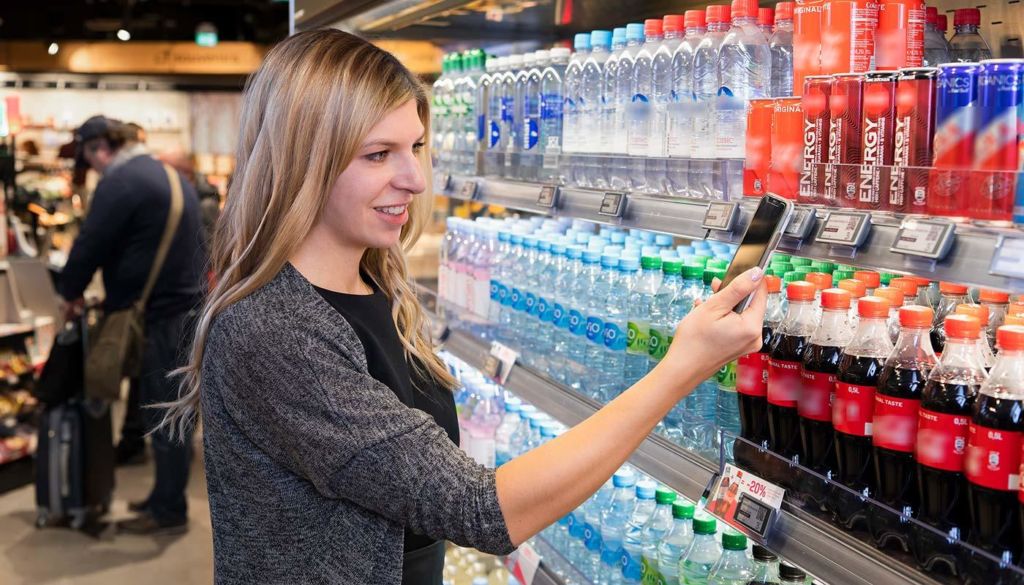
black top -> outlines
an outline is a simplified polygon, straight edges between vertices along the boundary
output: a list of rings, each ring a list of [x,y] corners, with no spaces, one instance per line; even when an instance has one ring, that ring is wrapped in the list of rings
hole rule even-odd
[[[389,387],[406,406],[418,409],[430,415],[446,432],[453,442],[459,444],[459,430],[453,394],[430,379],[423,379],[408,363],[391,314],[391,304],[383,292],[367,278],[374,292],[369,295],[355,295],[336,292],[318,287],[314,287],[320,295],[344,317],[353,328],[364,348],[369,373],[373,378]],[[408,552],[431,545],[436,541],[429,537],[405,530],[404,551]]]
[[[103,176],[96,188],[86,218],[59,279],[58,290],[65,299],[72,300],[81,297],[97,269],[102,269],[105,294],[104,308],[109,311],[126,308],[139,299],[164,230],[170,206],[170,186],[162,164],[149,155],[139,155],[116,167]],[[206,255],[203,246],[198,197],[192,185],[182,177],[181,181],[184,200],[183,212],[178,229],[147,305],[146,316],[149,321],[170,317],[191,309],[201,301],[205,279]]]

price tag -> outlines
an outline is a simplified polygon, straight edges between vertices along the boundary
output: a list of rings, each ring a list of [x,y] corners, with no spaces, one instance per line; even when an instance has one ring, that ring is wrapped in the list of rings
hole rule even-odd
[[[434,192],[446,192],[450,188],[451,182],[451,175],[448,173],[438,173],[434,175]]]
[[[890,251],[910,255],[919,256],[936,260],[941,260],[949,251],[954,240],[955,226],[950,222],[935,220],[908,219],[903,222]]]
[[[555,208],[559,192],[558,186],[552,185],[544,185],[541,189],[537,201],[537,205],[541,207],[550,208]]]
[[[621,217],[625,209],[626,195],[620,192],[606,192],[597,213],[601,215],[616,217]]]
[[[1024,238],[1012,237],[1003,237],[997,245],[990,268],[991,273],[1017,279],[1024,279]]]
[[[763,541],[771,529],[778,516],[785,492],[783,488],[730,464],[726,464],[723,473],[716,483],[707,501],[707,511],[740,531]]]
[[[529,543],[524,543],[514,552],[506,558],[505,564],[510,573],[523,585],[532,585],[535,576],[538,570],[541,560],[540,556]]]
[[[806,207],[795,207],[791,218],[784,231],[785,236],[801,240],[809,236],[816,222],[816,215],[814,210]]]
[[[707,208],[702,225],[705,229],[724,231],[731,231],[735,222],[738,213],[738,205],[735,203],[719,202],[711,202]]]
[[[844,245],[858,247],[863,244],[869,232],[871,224],[870,214],[860,212],[832,212],[824,221],[816,239],[818,242],[835,245]]]
[[[492,342],[490,353],[484,363],[483,370],[486,374],[499,384],[504,385],[517,359],[518,355],[515,351],[499,342]]]
[[[472,180],[468,180],[462,184],[460,191],[460,199],[471,200],[476,198],[478,191],[478,186],[477,181]]]

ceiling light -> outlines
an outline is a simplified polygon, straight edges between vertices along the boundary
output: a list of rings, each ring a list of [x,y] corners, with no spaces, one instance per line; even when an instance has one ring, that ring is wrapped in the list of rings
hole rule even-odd
[[[118,39],[122,41],[126,41],[130,40],[131,36],[127,30],[122,28],[117,31],[116,35]]]
[[[57,54],[59,50],[59,45],[55,42],[51,42],[48,47],[47,49],[47,53],[52,56]]]

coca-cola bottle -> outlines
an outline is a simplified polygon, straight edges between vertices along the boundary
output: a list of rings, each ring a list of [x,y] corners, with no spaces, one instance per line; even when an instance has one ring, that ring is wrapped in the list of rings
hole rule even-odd
[[[987,336],[985,332],[986,324],[989,320],[989,307],[984,305],[960,304],[956,307],[955,314],[961,314],[973,316],[978,319],[982,329],[982,334],[976,342],[976,346],[986,370],[990,370],[993,366],[996,358],[992,348],[989,344]]]
[[[964,535],[968,520],[967,481],[963,471],[970,417],[978,389],[986,376],[975,345],[981,330],[979,321],[975,317],[964,315],[950,315],[945,319],[944,336],[946,349],[930,374],[922,395],[918,419],[918,431],[915,454],[918,473],[919,520],[935,529],[939,533],[912,526],[912,551],[920,564],[931,570],[944,563],[952,573],[958,571],[957,548],[952,542]]]
[[[803,465],[823,476],[830,477],[835,468],[834,431],[832,424],[831,406],[839,360],[843,349],[852,338],[852,330],[849,324],[848,313],[851,297],[850,292],[840,289],[827,289],[821,293],[822,317],[809,342],[804,354],[801,375],[803,385],[798,407],[799,423]],[[808,476],[800,482],[798,490],[819,507],[825,507],[827,493],[826,484]]]
[[[769,447],[781,457],[790,458],[800,455],[799,419],[797,409],[802,384],[800,372],[806,346],[817,324],[816,309],[813,303],[817,288],[808,281],[795,281],[788,284],[786,289],[788,308],[786,316],[771,338],[767,392],[769,432]],[[781,481],[786,478],[780,476],[775,478]]]
[[[964,466],[968,483],[968,495],[971,523],[969,542],[998,558],[1018,560],[1022,543],[1019,499],[1019,475],[1021,459],[1022,432],[1024,428],[1024,326],[1003,326],[996,331],[1000,353],[988,378],[981,386],[973,407]],[[983,562],[972,562],[968,571],[980,584],[991,566]]]
[[[844,351],[840,359],[832,411],[832,421],[835,428],[835,443],[837,463],[835,478],[856,493],[869,495],[875,492],[875,477],[872,459],[872,421],[875,393],[883,364],[894,348],[888,333],[887,321],[889,310],[888,301],[879,297],[869,296],[860,300],[858,307],[860,322],[853,338]],[[867,522],[866,507],[859,496],[846,490],[832,489],[829,505],[838,523],[849,529]]]
[[[853,279],[863,282],[866,287],[866,295],[873,295],[874,290],[880,287],[881,283],[881,277],[880,272],[864,270],[859,270],[854,272]]]
[[[989,319],[987,323],[982,324],[988,338],[990,346],[995,347],[997,343],[996,335],[997,329],[1005,323],[1005,319],[1008,313],[1010,297],[1009,293],[988,289],[981,289],[979,292],[979,300],[980,304],[989,308]]]
[[[847,291],[851,294],[851,305],[849,313],[851,328],[855,330],[859,322],[859,318],[857,306],[861,298],[867,296],[865,283],[855,279],[843,279],[838,282],[837,287]]]
[[[931,335],[933,348],[939,355],[944,351],[945,337],[944,323],[947,316],[954,314],[957,305],[968,303],[967,294],[968,290],[966,286],[948,282],[940,282],[940,289],[941,296],[937,305]]]
[[[889,303],[890,307],[888,320],[887,320],[890,337],[895,345],[901,332],[900,316],[900,309],[905,305],[906,297],[904,290],[897,287],[881,287],[876,289],[874,295],[886,299]]]
[[[759,352],[746,355],[738,359],[737,380],[737,395],[739,404],[740,436],[753,444],[762,445],[769,439],[767,409],[767,390],[770,346],[774,331],[778,328],[784,317],[781,294],[781,278],[766,275],[765,279],[768,290],[767,306],[762,331],[762,346]],[[764,462],[758,451],[741,442],[737,442],[734,448],[734,456],[739,466],[756,472],[763,467]]]
[[[877,491],[874,498],[909,518],[918,508],[918,497],[916,481],[916,464],[914,456],[921,395],[929,373],[938,361],[929,341],[933,312],[930,308],[919,306],[906,306],[899,309],[900,334],[894,349],[887,359],[881,373],[875,399],[872,428]],[[869,513],[869,522],[873,538],[878,546],[883,547],[895,541],[905,550],[909,551],[908,524],[891,513],[873,507]]]

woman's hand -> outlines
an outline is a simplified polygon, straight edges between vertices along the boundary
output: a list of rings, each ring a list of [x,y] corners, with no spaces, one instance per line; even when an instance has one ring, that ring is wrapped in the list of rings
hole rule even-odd
[[[762,270],[755,267],[736,278],[730,285],[714,294],[705,302],[694,308],[678,325],[672,342],[664,359],[659,363],[658,368],[665,368],[671,371],[683,367],[690,373],[697,367],[699,377],[706,379],[719,370],[721,366],[743,355],[759,350],[762,342],[762,330],[767,298],[767,288],[764,283]],[[755,293],[752,301],[742,314],[735,313],[732,309],[751,293]]]

